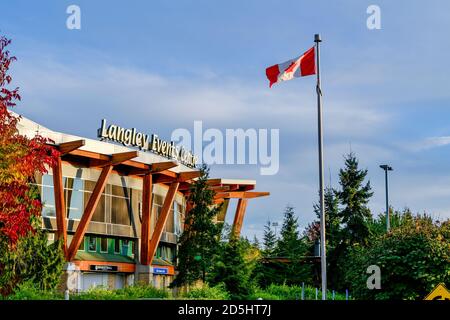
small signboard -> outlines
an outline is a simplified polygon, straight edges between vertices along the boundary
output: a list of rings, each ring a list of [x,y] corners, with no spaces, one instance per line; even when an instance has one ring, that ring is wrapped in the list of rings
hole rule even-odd
[[[445,287],[444,283],[440,283],[423,299],[426,300],[450,300],[450,294],[449,290]]]
[[[156,274],[168,274],[168,268],[165,268],[153,267],[153,273]]]
[[[90,270],[93,271],[110,272],[117,272],[118,270],[118,266],[106,265],[90,265]]]

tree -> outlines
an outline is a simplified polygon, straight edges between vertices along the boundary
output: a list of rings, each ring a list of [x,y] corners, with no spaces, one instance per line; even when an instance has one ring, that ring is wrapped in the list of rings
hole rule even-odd
[[[62,241],[58,240],[49,245],[48,242],[48,233],[39,227],[40,222],[37,217],[33,217],[33,223],[35,231],[28,234],[17,241],[15,250],[7,250],[5,243],[0,243],[0,250],[4,251],[2,258],[3,269],[0,275],[0,284],[2,284],[2,290],[5,294],[13,291],[17,285],[27,282],[40,290],[48,290],[56,288],[60,281],[60,277],[63,271],[63,267],[65,260],[62,248]]]
[[[327,269],[330,276],[327,277],[329,287],[336,287],[335,279],[338,272],[338,259],[340,255],[339,252],[341,248],[339,246],[342,238],[341,233],[341,218],[339,210],[339,199],[336,194],[338,193],[333,188],[329,187],[324,190],[325,227],[327,262]],[[319,204],[314,204],[313,207],[318,220],[310,223],[306,229],[305,234],[310,241],[311,253],[316,243],[320,241],[320,217],[321,213]],[[320,265],[316,264],[314,267],[314,274],[320,274]]]
[[[228,241],[222,242],[221,247],[220,254],[215,261],[214,267],[209,278],[208,283],[213,286],[223,283],[232,300],[239,300],[246,299],[252,292],[254,285],[252,274],[256,264],[259,254],[259,250],[255,249],[247,240],[238,238],[232,235],[231,234]]]
[[[448,283],[450,279],[450,220],[443,222],[433,222],[431,218],[425,215],[413,217],[407,215],[402,218],[402,224],[398,226],[393,226],[390,232],[377,235],[370,245],[364,246],[357,244],[352,247],[346,257],[344,266],[346,281],[354,296],[360,299],[417,299],[422,300],[431,289],[440,282]],[[375,264],[380,268],[381,276],[381,289],[368,290],[367,285],[367,280],[370,275],[366,273],[367,267]]]
[[[269,219],[264,227],[263,243],[264,249],[264,254],[265,256],[269,256],[273,255],[276,245],[277,240],[276,235],[272,229],[271,226],[271,222]]]
[[[255,234],[253,240],[252,245],[253,247],[258,250],[260,249],[260,244],[259,240]]]
[[[309,244],[306,237],[299,238],[298,224],[298,220],[295,216],[294,208],[288,205],[285,209],[283,223],[280,233],[280,238],[277,242],[275,253],[279,258],[287,258],[286,263],[277,263],[273,266],[279,270],[279,279],[280,283],[284,283],[292,285],[300,284],[302,282],[311,282],[311,266],[305,259],[309,254]]]
[[[344,225],[343,232],[343,238],[347,239],[350,245],[357,243],[366,244],[370,235],[368,226],[368,222],[372,216],[370,210],[367,206],[369,200],[373,194],[371,191],[370,181],[363,185],[367,174],[367,170],[362,170],[358,168],[358,161],[352,152],[345,157],[345,168],[340,170],[339,177],[341,189],[337,194],[341,204],[344,207],[340,213]]]
[[[280,233],[280,238],[277,243],[276,252],[278,256],[283,256],[285,257],[291,254],[295,251],[297,251],[297,247],[299,238],[298,223],[298,218],[295,217],[294,208],[288,205],[285,209],[284,214],[284,218],[282,227]]]
[[[34,181],[34,175],[47,172],[47,167],[54,164],[58,151],[45,143],[50,141],[38,135],[33,138],[29,138],[18,133],[17,127],[20,117],[7,110],[13,108],[20,99],[19,88],[9,89],[12,79],[8,72],[10,65],[17,59],[5,48],[12,42],[4,37],[0,37],[0,250],[0,293],[4,295],[8,294],[29,275],[34,274],[37,282],[47,282],[41,277],[45,272],[58,274],[59,269],[42,269],[43,273],[39,273],[39,269],[47,266],[31,262],[36,260],[35,250],[43,249],[38,240],[41,234],[40,225],[35,219],[41,215],[42,205],[30,183]],[[7,276],[14,264],[20,260],[28,266],[27,272]],[[25,257],[20,250],[24,247],[35,249],[27,251]]]
[[[190,285],[199,280],[206,281],[206,276],[212,267],[212,261],[218,250],[222,224],[214,221],[218,213],[220,208],[214,204],[214,191],[210,189],[207,183],[209,175],[209,170],[204,164],[200,169],[201,175],[191,186],[188,200],[192,205],[192,209],[186,213],[185,222],[185,229],[182,234],[179,241],[178,258],[178,269],[179,273],[170,286],[173,287],[179,287],[185,285]]]

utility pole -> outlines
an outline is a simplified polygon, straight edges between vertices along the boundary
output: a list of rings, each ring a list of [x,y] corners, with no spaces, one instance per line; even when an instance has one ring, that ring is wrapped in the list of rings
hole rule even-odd
[[[386,231],[389,232],[390,228],[390,216],[389,209],[388,190],[388,171],[393,171],[393,168],[386,164],[384,165],[380,165],[380,168],[384,170],[385,172],[385,185],[386,209]]]

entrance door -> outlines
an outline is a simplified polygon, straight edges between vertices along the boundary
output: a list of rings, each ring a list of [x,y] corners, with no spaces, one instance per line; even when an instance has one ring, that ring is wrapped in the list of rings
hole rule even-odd
[[[84,291],[97,287],[102,287],[107,288],[108,286],[108,281],[107,274],[99,273],[83,273],[82,278],[82,291]]]

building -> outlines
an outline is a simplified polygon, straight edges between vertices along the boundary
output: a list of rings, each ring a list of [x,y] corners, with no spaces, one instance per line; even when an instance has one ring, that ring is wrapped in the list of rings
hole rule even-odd
[[[176,261],[177,241],[184,228],[184,217],[193,205],[186,200],[190,184],[200,175],[194,165],[195,159],[189,151],[177,149],[172,142],[163,141],[155,135],[150,136],[132,129],[126,129],[114,125],[107,127],[104,119],[97,135],[105,142],[53,131],[23,117],[18,126],[19,133],[31,137],[37,134],[52,140],[52,145],[60,151],[60,156],[55,166],[47,174],[34,178],[43,202],[42,226],[49,231],[49,241],[63,239],[66,263],[63,287],[75,292],[86,290],[94,286],[118,288],[140,282],[149,283],[161,288],[168,286],[176,275]],[[224,203],[218,221],[224,221],[230,199],[237,199],[238,203],[234,218],[233,230],[236,234],[240,233],[248,200],[252,198],[267,196],[269,192],[255,192],[255,180],[211,179],[207,183],[216,191],[215,204]]]

